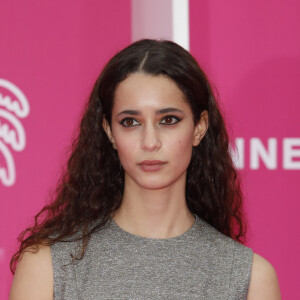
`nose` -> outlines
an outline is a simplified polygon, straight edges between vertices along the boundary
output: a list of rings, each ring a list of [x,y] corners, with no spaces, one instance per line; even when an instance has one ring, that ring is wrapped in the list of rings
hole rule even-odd
[[[146,151],[150,151],[150,152],[159,150],[161,148],[162,144],[160,139],[158,130],[153,125],[149,125],[144,127],[143,134],[141,141],[141,148]]]

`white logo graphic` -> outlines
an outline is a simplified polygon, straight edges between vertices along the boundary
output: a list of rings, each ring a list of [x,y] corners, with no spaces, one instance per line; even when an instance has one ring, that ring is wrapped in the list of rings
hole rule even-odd
[[[10,148],[18,152],[24,150],[26,143],[26,135],[23,126],[18,118],[23,118],[27,117],[30,111],[29,104],[26,97],[20,89],[15,85],[7,80],[0,78],[0,149],[0,153],[4,158],[5,163],[6,161],[6,166],[2,166],[0,162],[0,181],[6,186],[11,186],[15,183],[16,175],[15,164]]]
[[[249,168],[253,170],[258,170],[263,163],[267,169],[272,170],[278,170],[278,148],[281,147],[282,149],[282,170],[300,170],[300,137],[285,137],[281,141],[274,137],[268,138],[267,145],[264,145],[260,138],[254,137],[249,139],[248,143],[249,145]],[[232,146],[230,150],[235,166],[239,169],[245,169],[245,139],[240,137],[235,139],[235,150]]]

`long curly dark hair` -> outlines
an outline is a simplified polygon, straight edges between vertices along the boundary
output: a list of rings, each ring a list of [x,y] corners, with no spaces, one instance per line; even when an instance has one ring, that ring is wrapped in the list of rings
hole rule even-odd
[[[23,231],[19,236],[20,248],[11,259],[10,266],[13,273],[22,253],[30,248],[42,244],[51,245],[59,241],[66,241],[76,234],[82,242],[82,248],[81,255],[78,259],[82,258],[91,235],[105,224],[114,214],[121,204],[124,185],[124,171],[120,163],[117,153],[113,148],[103,128],[102,123],[104,116],[110,125],[114,95],[117,85],[131,74],[137,72],[142,72],[153,75],[164,75],[173,80],[184,93],[188,102],[191,106],[195,124],[199,119],[202,111],[207,110],[209,118],[209,125],[206,134],[199,145],[193,148],[191,161],[187,170],[186,193],[186,199],[189,210],[210,224],[222,233],[242,243],[245,242],[246,226],[242,203],[243,199],[237,172],[234,167],[229,148],[229,139],[222,115],[206,76],[190,53],[172,41],[143,39],[130,45],[115,55],[104,68],[97,80],[92,91],[81,121],[78,134],[73,143],[70,158],[55,190],[53,201],[42,209],[35,217],[35,222],[33,226]],[[96,223],[100,216],[101,221]]]

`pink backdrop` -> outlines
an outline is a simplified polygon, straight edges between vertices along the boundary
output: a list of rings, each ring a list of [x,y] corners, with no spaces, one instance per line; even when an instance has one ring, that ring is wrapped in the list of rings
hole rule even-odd
[[[190,29],[191,51],[197,58],[217,88],[232,135],[233,142],[238,137],[244,144],[244,166],[242,172],[249,225],[248,244],[257,253],[265,257],[276,269],[279,279],[283,299],[300,299],[299,281],[300,275],[300,222],[299,218],[300,204],[299,200],[300,160],[300,124],[299,120],[300,100],[300,23],[299,19],[300,5],[299,1],[262,1],[258,0],[250,1],[231,0],[227,1],[210,0],[204,1],[190,0]],[[257,166],[257,150],[262,145],[268,150],[269,160],[259,159]],[[282,150],[284,142],[287,149]]]
[[[16,245],[15,240],[20,231],[30,224],[33,217],[43,205],[50,189],[55,183],[60,167],[64,162],[74,127],[78,120],[84,103],[98,74],[106,61],[115,53],[131,42],[131,21],[130,0],[90,1],[79,0],[57,1],[15,1],[1,1],[0,36],[0,76],[17,86],[25,95],[30,106],[30,111],[27,117],[21,118],[7,107],[0,106],[0,110],[14,116],[25,132],[26,145],[24,151],[17,151],[0,135],[0,142],[6,146],[14,161],[16,172],[16,180],[14,186],[6,187],[0,182],[1,207],[0,214],[0,299],[7,299],[11,276],[7,265]],[[11,91],[1,85],[0,90],[2,97],[9,96],[22,108],[21,102]],[[10,130],[16,130],[14,125],[0,114],[0,124],[9,124]],[[0,149],[0,167],[7,169],[7,160]]]
[[[296,186],[300,178],[300,127],[298,119],[300,88],[298,83],[300,78],[300,28],[299,15],[300,5],[298,1],[242,1],[190,0],[190,31],[191,51],[206,71],[218,90],[233,141],[239,138],[239,157],[242,168],[243,183],[249,224],[248,245],[271,262],[276,269],[284,299],[300,299],[298,280],[300,276],[300,251],[298,214],[299,210],[299,193]],[[7,299],[11,278],[8,267],[9,260],[16,246],[16,237],[23,228],[31,224],[33,217],[44,204],[50,190],[55,184],[60,168],[65,161],[73,130],[79,119],[83,104],[88,96],[95,78],[108,58],[131,41],[131,25],[130,0],[58,1],[21,1],[13,0],[0,3],[0,78],[7,80],[0,82],[0,276],[0,299]],[[13,169],[16,175],[14,184],[3,179],[13,179]]]

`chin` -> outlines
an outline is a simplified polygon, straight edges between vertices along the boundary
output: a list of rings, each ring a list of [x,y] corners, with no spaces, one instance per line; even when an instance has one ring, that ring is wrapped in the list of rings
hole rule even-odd
[[[165,182],[162,180],[152,180],[154,181],[149,180],[146,182],[137,182],[137,183],[141,188],[149,190],[157,190],[167,188],[171,186],[176,181],[165,181]]]

